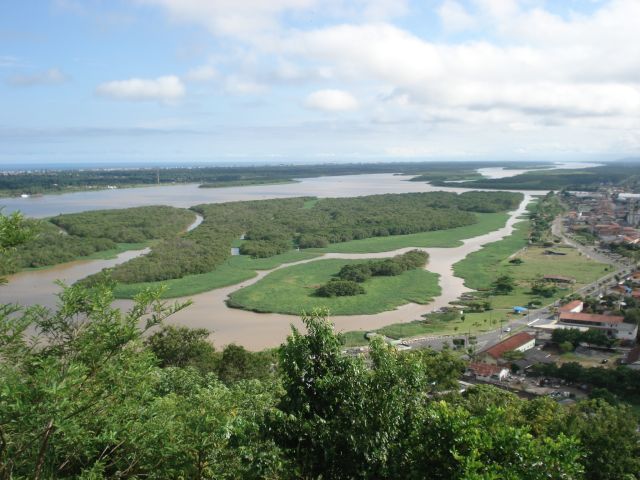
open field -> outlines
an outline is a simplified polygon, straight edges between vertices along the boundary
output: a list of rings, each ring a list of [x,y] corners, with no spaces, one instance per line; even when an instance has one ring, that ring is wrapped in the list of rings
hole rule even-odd
[[[323,249],[313,249],[313,251],[338,253],[374,253],[395,250],[400,248],[417,247],[440,247],[444,248],[455,247],[462,245],[462,240],[484,234],[501,228],[506,222],[509,215],[503,212],[498,213],[474,213],[479,220],[471,225],[442,230],[412,234],[370,238],[333,244]]]
[[[493,330],[517,317],[512,311],[512,306],[525,306],[535,299],[543,304],[548,304],[605,275],[609,266],[589,260],[571,247],[555,245],[551,247],[529,246],[527,239],[529,222],[524,221],[519,223],[511,236],[488,245],[454,265],[455,275],[465,279],[465,285],[479,291],[481,299],[490,301],[493,309],[488,311],[475,313],[465,312],[463,321],[457,313],[429,314],[424,320],[389,325],[375,331],[391,338],[397,339],[430,334],[449,335],[469,333],[474,334]],[[560,289],[551,297],[544,298],[531,293],[531,283],[545,274],[554,274],[576,278],[576,283]],[[494,295],[489,291],[491,283],[499,276],[505,274],[514,278],[516,285],[513,291],[507,295]],[[359,345],[368,343],[361,332],[347,332],[346,337],[350,345]],[[509,260],[516,257],[524,262],[519,265],[510,264]],[[546,250],[552,250],[566,255],[545,255]]]
[[[322,298],[314,296],[315,289],[337,274],[341,267],[346,264],[367,262],[364,260],[320,260],[315,262],[288,267],[271,273],[258,283],[233,293],[230,297],[230,306],[261,312],[274,312],[292,314],[298,314],[304,310],[308,311],[315,307],[327,307],[332,315],[373,314],[393,309],[408,302],[427,303],[440,292],[436,274],[421,269],[411,270],[397,276],[389,277],[373,277],[362,284],[367,293],[349,297]]]
[[[488,290],[493,280],[502,275],[510,275],[515,281],[516,287],[509,295],[489,295],[489,299],[495,309],[526,306],[531,300],[538,300],[544,304],[548,304],[605,275],[609,266],[591,260],[583,256],[575,249],[566,246],[554,245],[553,247],[527,246],[527,222],[522,222],[509,238],[488,245],[481,250],[472,254],[454,266],[454,271],[456,275],[465,279],[465,285],[476,290]],[[531,284],[544,275],[560,275],[574,278],[576,283],[560,287],[553,297],[544,298],[534,295],[531,291]],[[509,259],[517,257],[524,262],[519,265],[510,264]],[[544,253],[549,249],[565,255],[548,255]]]
[[[130,284],[117,284],[115,291],[116,298],[131,298],[146,288],[158,288],[163,285],[167,287],[163,294],[163,298],[173,298],[187,296],[239,283],[254,277],[257,270],[269,270],[282,264],[295,262],[317,257],[317,253],[291,251],[283,254],[267,258],[255,259],[245,256],[233,256],[214,271],[202,274],[189,275],[179,279],[155,282],[145,282]]]

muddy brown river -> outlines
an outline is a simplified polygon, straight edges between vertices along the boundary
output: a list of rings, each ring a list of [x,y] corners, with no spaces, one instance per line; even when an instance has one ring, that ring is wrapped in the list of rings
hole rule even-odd
[[[193,305],[171,317],[171,323],[208,329],[213,332],[211,339],[218,346],[230,343],[236,343],[252,350],[258,350],[279,345],[289,333],[291,325],[302,326],[297,316],[290,315],[257,313],[227,307],[226,300],[230,293],[255,283],[272,271],[260,271],[257,276],[239,284],[191,296]],[[394,310],[371,315],[332,316],[336,328],[341,331],[374,329],[391,323],[406,322],[418,319],[425,313],[447,305],[468,290],[461,279],[453,275],[452,266],[472,252],[479,250],[482,246],[510,235],[517,220],[523,213],[532,196],[529,192],[517,210],[511,213],[505,226],[492,232],[465,240],[462,246],[453,248],[423,248],[429,255],[428,270],[438,274],[442,293],[427,305],[408,303]],[[56,295],[61,288],[53,282],[59,279],[69,284],[103,269],[126,261],[148,251],[147,250],[125,252],[110,260],[76,261],[46,269],[22,272],[9,277],[9,284],[0,289],[1,303],[19,303],[23,305],[39,304],[54,308],[56,303]],[[392,251],[370,254],[342,254],[332,253],[300,263],[332,258],[349,259],[390,257],[412,249],[406,248]],[[131,307],[131,301],[120,300],[115,303],[122,308]],[[203,220],[199,217],[190,228],[194,228]],[[448,190],[463,191],[467,189],[457,188]],[[285,268],[297,263],[277,267]],[[409,184],[424,187],[425,184]],[[317,195],[318,191],[308,194]]]

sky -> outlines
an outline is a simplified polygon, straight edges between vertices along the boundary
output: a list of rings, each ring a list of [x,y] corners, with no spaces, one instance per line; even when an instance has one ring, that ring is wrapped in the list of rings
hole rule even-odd
[[[262,163],[419,160],[598,160],[638,156],[640,147],[640,0],[5,0],[0,13],[0,165],[46,163]]]

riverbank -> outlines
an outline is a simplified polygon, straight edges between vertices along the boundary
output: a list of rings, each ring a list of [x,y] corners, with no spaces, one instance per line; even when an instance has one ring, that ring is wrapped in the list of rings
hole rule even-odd
[[[303,327],[298,316],[269,313],[259,313],[229,308],[226,303],[229,296],[234,292],[260,281],[272,271],[294,265],[290,264],[269,271],[261,271],[254,277],[237,285],[225,287],[178,300],[192,299],[193,303],[189,308],[177,313],[172,318],[172,323],[184,325],[195,328],[206,328],[212,332],[211,340],[217,345],[236,343],[252,350],[260,350],[278,345],[288,336],[292,324],[299,328]],[[429,271],[439,275],[439,285],[442,292],[426,305],[408,303],[392,310],[373,315],[336,315],[331,317],[338,331],[363,330],[372,330],[391,324],[421,319],[424,314],[448,305],[470,289],[464,286],[463,279],[455,277],[452,270],[454,264],[485,245],[502,239],[510,235],[518,218],[526,212],[526,207],[533,197],[527,195],[517,210],[510,212],[508,221],[500,228],[488,233],[464,240],[462,246],[451,248],[428,248],[424,249],[429,255]],[[317,261],[321,258],[349,260],[353,259],[386,258],[405,253],[410,247],[393,251],[359,254],[328,253],[318,258],[300,261],[295,264]],[[126,308],[131,307],[131,300],[118,300],[116,305]]]

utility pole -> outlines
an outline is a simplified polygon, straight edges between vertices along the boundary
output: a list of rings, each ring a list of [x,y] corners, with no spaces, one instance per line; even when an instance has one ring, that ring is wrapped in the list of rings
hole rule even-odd
[[[160,185],[160,179],[159,172],[159,168],[157,168],[156,171],[156,180],[158,185]]]

